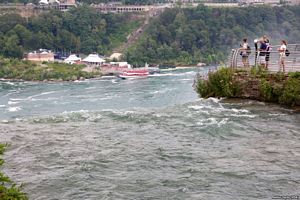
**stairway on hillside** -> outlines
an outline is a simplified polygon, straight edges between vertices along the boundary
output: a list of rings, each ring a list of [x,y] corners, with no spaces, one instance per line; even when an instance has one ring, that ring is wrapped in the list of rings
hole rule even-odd
[[[158,14],[161,14],[163,10],[161,10],[156,9],[149,11],[146,15],[143,24],[128,36],[127,41],[120,46],[114,49],[113,52],[116,53],[121,53],[123,54],[126,50],[127,49],[133,44],[137,41],[144,32],[146,28],[149,23],[150,19],[156,17],[160,15]]]

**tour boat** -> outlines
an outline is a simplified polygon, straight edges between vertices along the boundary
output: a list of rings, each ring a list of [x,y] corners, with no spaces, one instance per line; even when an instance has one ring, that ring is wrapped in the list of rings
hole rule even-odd
[[[134,78],[147,77],[149,74],[149,70],[144,68],[142,69],[138,69],[138,68],[136,69],[129,69],[125,70],[121,73],[118,76],[118,77],[123,79],[130,78]]]

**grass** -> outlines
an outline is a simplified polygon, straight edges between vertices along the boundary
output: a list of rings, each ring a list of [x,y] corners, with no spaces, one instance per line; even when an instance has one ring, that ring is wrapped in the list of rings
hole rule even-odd
[[[62,63],[56,63],[58,62],[50,63],[34,63],[29,61],[17,60],[19,59],[0,58],[0,78],[21,80],[32,81],[56,80],[68,81],[77,80],[81,78],[93,78],[101,73],[89,73],[81,70],[86,66],[82,65],[73,65]]]

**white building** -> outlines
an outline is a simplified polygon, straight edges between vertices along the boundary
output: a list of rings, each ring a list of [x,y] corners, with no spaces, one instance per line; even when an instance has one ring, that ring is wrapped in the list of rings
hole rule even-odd
[[[252,4],[280,4],[280,0],[240,0],[239,2],[241,3]]]
[[[73,64],[77,62],[80,62],[81,60],[82,59],[78,57],[74,54],[71,54],[69,57],[64,60],[64,62],[69,64]]]
[[[40,51],[36,51],[30,52],[26,54],[25,55],[24,59],[26,60],[38,62],[42,62],[44,61],[49,62],[53,62],[54,60],[54,53],[49,50],[43,49],[38,50]]]
[[[105,64],[105,59],[101,58],[98,54],[89,54],[87,57],[82,60],[85,64],[90,65],[94,65],[101,66],[104,62]]]
[[[39,3],[41,5],[48,5],[49,4],[48,0],[40,0]]]

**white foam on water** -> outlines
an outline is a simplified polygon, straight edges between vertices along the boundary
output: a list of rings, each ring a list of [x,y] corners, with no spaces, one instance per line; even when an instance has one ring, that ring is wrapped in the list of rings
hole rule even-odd
[[[68,114],[81,113],[87,113],[90,111],[88,110],[79,110],[77,111],[65,111],[61,113],[64,114]]]
[[[253,118],[257,117],[257,115],[243,114],[230,114],[230,116],[235,117],[240,117],[249,118]]]
[[[10,98],[11,101],[23,101],[27,99],[21,98]]]
[[[219,103],[222,99],[223,98],[218,99],[220,98],[209,97],[208,100],[210,100],[215,103]]]
[[[222,127],[220,126],[227,124],[229,120],[229,118],[224,118],[218,123],[218,127]]]
[[[285,116],[287,114],[279,113],[270,113],[267,115],[272,116]]]
[[[193,74],[197,73],[193,71],[189,71],[189,72],[182,73],[185,74]]]
[[[49,97],[51,98],[40,99],[42,98],[32,98],[31,101],[47,101],[52,100],[50,101],[54,100],[58,100],[60,98],[56,98],[52,97],[53,98]]]
[[[45,100],[43,99],[37,99],[34,97],[39,97],[45,95],[52,94],[57,92],[59,91],[51,91],[47,92],[43,92],[39,94],[34,95],[24,98],[10,98],[10,101],[26,101],[30,100],[34,101],[39,100]],[[47,100],[51,100],[53,99],[49,99]]]
[[[89,87],[85,88],[86,90],[95,89],[97,88],[95,87]]]
[[[200,110],[206,107],[202,105],[195,105],[193,106],[188,106],[189,109],[198,110]]]
[[[219,120],[216,118],[211,117],[211,118],[204,119],[200,119],[196,124],[200,126],[205,126],[218,125],[216,126],[221,127],[223,125],[227,124],[229,122],[229,118],[224,118],[220,120]]]
[[[163,94],[169,91],[171,91],[175,89],[173,88],[162,88],[164,89],[153,91],[154,92],[150,92],[150,94]]]
[[[233,112],[238,113],[249,113],[249,111],[245,109],[236,109],[235,108],[231,109]]]
[[[191,81],[195,79],[193,79],[180,79],[177,81]]]
[[[14,105],[19,103],[20,102],[8,101],[8,105]]]
[[[2,82],[9,85],[15,85],[15,83],[11,82]],[[6,79],[2,79],[0,80],[4,80]]]
[[[29,99],[34,99],[32,98],[37,97],[50,94],[56,93],[58,91],[51,91],[47,92],[43,92],[39,94],[35,95],[34,95],[27,97],[27,101]]]
[[[6,110],[9,112],[16,112],[21,110],[21,107],[8,107]]]
[[[6,105],[0,105],[0,108],[6,107]]]

